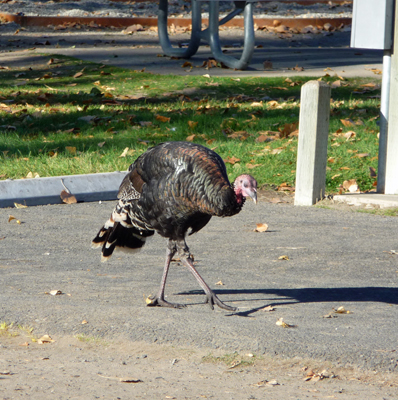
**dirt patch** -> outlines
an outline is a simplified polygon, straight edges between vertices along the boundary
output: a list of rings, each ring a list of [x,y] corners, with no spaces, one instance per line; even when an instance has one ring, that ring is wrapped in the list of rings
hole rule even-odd
[[[87,399],[91,398],[122,399],[140,398],[171,399],[211,398],[218,399],[292,399],[312,397],[326,399],[393,399],[397,392],[398,378],[396,374],[380,373],[366,374],[354,369],[333,368],[329,363],[318,363],[297,358],[288,360],[265,358],[252,359],[251,355],[213,353],[191,348],[178,348],[141,342],[117,341],[112,342],[86,337],[84,342],[72,337],[55,338],[53,343],[40,345],[36,343],[27,344],[25,337],[1,338],[0,381],[2,392],[0,397],[4,400],[26,397],[34,399]]]

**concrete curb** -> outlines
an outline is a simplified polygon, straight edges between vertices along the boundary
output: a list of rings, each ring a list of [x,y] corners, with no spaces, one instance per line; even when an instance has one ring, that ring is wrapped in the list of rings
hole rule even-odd
[[[364,193],[360,194],[356,193],[348,193],[341,195],[334,195],[333,200],[340,202],[344,202],[350,205],[358,206],[363,205],[373,206],[372,207],[376,206],[380,208],[398,208],[398,195],[391,195],[376,193]]]
[[[67,188],[76,198],[78,202],[85,202],[113,200],[117,198],[118,189],[126,173],[126,172],[116,172],[80,175],[62,176],[41,178],[10,180],[0,181],[0,208],[13,207],[15,202],[29,206],[53,204],[63,204],[60,195],[61,191]]]

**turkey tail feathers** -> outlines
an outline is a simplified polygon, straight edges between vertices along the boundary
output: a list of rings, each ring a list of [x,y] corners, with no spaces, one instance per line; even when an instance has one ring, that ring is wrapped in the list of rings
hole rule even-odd
[[[154,231],[147,231],[141,232],[137,229],[132,227],[124,227],[120,222],[114,222],[111,217],[100,230],[92,242],[92,248],[97,248],[102,246],[102,253],[101,260],[102,262],[107,261],[112,254],[116,247],[121,250],[132,252],[138,252],[145,244],[147,237],[153,235]]]

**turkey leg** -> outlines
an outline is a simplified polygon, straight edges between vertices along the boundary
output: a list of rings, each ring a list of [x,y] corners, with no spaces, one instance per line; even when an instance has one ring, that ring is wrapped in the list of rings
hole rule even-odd
[[[183,248],[179,242],[178,246],[182,251],[180,255],[181,262],[187,267],[196,279],[204,291],[206,295],[206,299],[205,303],[208,303],[211,309],[214,310],[214,303],[221,308],[231,311],[236,311],[237,309],[236,307],[232,307],[227,305],[222,302],[210,288],[203,279],[195,268],[193,264],[193,260],[189,252],[188,247],[184,240],[183,244]]]
[[[165,300],[164,295],[167,276],[171,261],[177,250],[175,244],[169,241],[167,248],[166,256],[166,260],[165,264],[162,278],[160,288],[157,295],[148,298],[152,301],[147,306],[159,306],[175,308],[182,308],[186,305],[175,303],[171,303]]]

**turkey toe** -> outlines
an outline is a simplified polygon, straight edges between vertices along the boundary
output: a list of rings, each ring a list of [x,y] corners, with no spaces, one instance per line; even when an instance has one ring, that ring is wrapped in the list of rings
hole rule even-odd
[[[150,301],[151,302],[147,302],[147,306],[152,307],[159,306],[159,307],[178,308],[182,308],[186,307],[186,305],[177,303],[172,303],[160,298],[156,296],[152,296],[148,298]]]

